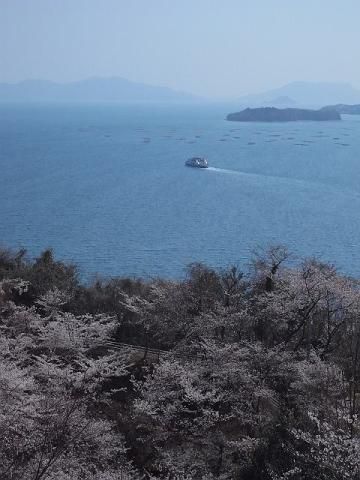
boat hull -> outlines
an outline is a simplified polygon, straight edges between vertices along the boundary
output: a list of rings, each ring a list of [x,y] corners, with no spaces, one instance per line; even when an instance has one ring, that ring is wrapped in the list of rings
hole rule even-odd
[[[185,162],[185,166],[191,167],[194,168],[208,168],[208,163],[206,159],[204,158],[198,157],[194,157],[189,159]]]
[[[191,168],[196,168],[205,169],[209,167],[207,166],[200,166],[185,164],[187,166]]]

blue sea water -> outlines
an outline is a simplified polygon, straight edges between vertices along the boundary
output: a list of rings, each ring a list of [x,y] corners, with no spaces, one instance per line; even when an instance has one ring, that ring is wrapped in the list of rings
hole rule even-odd
[[[189,262],[201,261],[218,268],[235,263],[245,268],[255,248],[282,243],[298,256],[318,256],[337,265],[344,272],[360,276],[360,117],[344,116],[342,122],[250,123],[227,122],[224,118],[235,107],[215,106],[99,105],[1,105],[0,110],[0,245],[8,247],[26,247],[31,257],[52,246],[58,258],[72,261],[79,265],[85,279],[93,274],[180,277]],[[183,161],[194,155],[207,156],[211,168],[204,170],[186,168]]]

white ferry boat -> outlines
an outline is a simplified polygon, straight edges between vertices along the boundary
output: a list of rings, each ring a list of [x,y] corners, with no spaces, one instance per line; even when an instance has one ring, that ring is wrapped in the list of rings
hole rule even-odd
[[[208,162],[205,158],[199,157],[193,157],[189,159],[185,162],[186,167],[187,166],[197,168],[208,168]]]

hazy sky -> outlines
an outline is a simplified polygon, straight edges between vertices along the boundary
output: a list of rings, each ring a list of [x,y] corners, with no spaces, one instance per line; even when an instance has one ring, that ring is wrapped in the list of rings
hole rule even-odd
[[[294,80],[347,81],[360,88],[360,61],[359,57],[360,35],[360,0],[0,0],[0,81],[18,81],[31,78],[39,78],[60,81],[71,81],[93,76],[120,76],[140,82],[167,86],[207,96],[231,96],[257,92],[281,85]]]

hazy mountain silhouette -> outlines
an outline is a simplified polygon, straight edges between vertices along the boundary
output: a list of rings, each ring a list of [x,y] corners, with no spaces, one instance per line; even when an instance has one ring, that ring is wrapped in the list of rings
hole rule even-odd
[[[54,101],[59,102],[63,101],[106,102],[182,102],[197,101],[201,100],[199,97],[183,92],[176,91],[166,87],[153,86],[145,84],[130,81],[119,77],[103,78],[94,77],[85,80],[68,83],[59,83],[41,80],[27,80],[15,84],[5,83],[0,83],[0,101],[19,101],[23,102],[32,101]]]
[[[258,94],[244,96],[238,99],[239,104],[247,106],[257,106],[273,104],[276,105],[276,99],[286,98],[291,99],[291,103],[301,106],[305,106],[320,107],[325,105],[341,103],[349,104],[360,103],[360,90],[355,88],[351,84],[345,83],[321,82],[305,82],[299,81],[290,83],[282,87]]]
[[[297,102],[293,99],[288,96],[280,96],[270,100],[263,103],[267,105],[267,106],[284,107],[290,107],[295,106]]]

